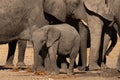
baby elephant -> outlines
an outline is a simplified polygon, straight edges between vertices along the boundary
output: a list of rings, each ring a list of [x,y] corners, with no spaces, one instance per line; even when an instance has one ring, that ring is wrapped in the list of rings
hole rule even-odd
[[[41,64],[43,63],[40,61],[38,61],[42,59],[36,59],[41,57],[38,57],[39,53],[38,52],[42,52],[45,47],[47,48],[48,52],[48,58],[49,56],[48,65],[50,62],[51,74],[53,73],[55,74],[59,73],[59,70],[56,63],[56,59],[57,59],[56,55],[58,55],[69,56],[70,60],[70,64],[68,69],[67,74],[71,75],[73,74],[74,62],[76,57],[79,50],[80,44],[80,37],[78,33],[75,29],[75,28],[67,24],[61,24],[57,25],[48,25],[36,30],[33,32],[32,37],[35,53],[35,62],[34,66],[36,66],[37,64],[37,67],[35,68],[42,66],[40,65],[38,66],[38,63]],[[42,55],[44,54],[40,53],[40,55]]]

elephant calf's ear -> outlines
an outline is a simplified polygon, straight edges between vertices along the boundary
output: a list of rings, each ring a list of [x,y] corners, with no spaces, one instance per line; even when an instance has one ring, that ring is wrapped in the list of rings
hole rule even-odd
[[[50,28],[48,31],[47,36],[47,44],[46,42],[47,47],[49,47],[53,45],[58,39],[59,41],[59,39],[61,35],[60,31],[54,28]]]

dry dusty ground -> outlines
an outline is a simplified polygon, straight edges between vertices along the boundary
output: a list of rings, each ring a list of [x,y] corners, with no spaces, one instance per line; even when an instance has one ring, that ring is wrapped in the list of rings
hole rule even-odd
[[[17,72],[12,70],[13,69],[5,68],[3,66],[5,63],[7,55],[7,50],[8,52],[7,48],[8,48],[7,44],[4,45],[0,45],[0,80],[120,80],[120,73],[117,73],[119,72],[115,69],[109,69],[101,71],[97,71],[91,72],[93,71],[85,72],[79,72],[76,68],[75,71],[75,75],[71,76],[67,76],[66,74],[54,75],[43,75],[45,76],[36,75],[33,73],[27,72],[27,71],[23,69],[18,71]],[[107,58],[107,65],[111,68],[117,68],[117,57],[119,52],[120,42],[120,41],[119,41],[116,47],[112,52]],[[25,56],[25,61],[26,65],[32,65],[33,63],[33,49],[31,48],[27,48]],[[15,55],[14,60],[14,64],[18,63],[17,62],[17,57],[18,53],[17,49]]]

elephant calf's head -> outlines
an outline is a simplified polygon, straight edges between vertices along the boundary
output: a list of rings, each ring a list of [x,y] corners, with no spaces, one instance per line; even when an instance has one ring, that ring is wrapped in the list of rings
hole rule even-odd
[[[43,27],[39,29],[38,29],[33,32],[33,35],[32,39],[34,43],[35,41],[35,44],[40,45],[41,49],[43,45],[44,47],[45,43],[47,47],[48,47],[52,46],[55,42],[59,40],[61,34],[60,31],[52,27],[50,26],[52,25],[48,25]]]

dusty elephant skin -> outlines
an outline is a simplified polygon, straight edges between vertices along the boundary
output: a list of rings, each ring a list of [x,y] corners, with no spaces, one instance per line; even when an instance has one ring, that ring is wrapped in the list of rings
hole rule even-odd
[[[26,39],[26,40],[30,39],[31,35],[31,31],[33,27],[32,27],[33,25],[35,29],[35,26],[40,27],[47,23],[46,22],[43,15],[42,10],[43,10],[42,6],[42,2],[41,2],[38,0],[37,1],[29,0],[24,1],[20,0],[13,0],[15,1],[9,0],[10,1],[5,0],[1,0],[0,7],[0,28],[1,26],[0,33],[0,42],[3,43],[9,42],[9,41],[17,39]],[[51,0],[54,4],[56,1],[57,5],[56,5],[51,6],[53,7],[51,8],[52,7],[46,8],[45,7],[45,11],[51,14],[52,12],[52,15],[56,15],[54,16],[61,20],[64,21],[66,16],[71,16],[77,19],[83,19],[88,23],[90,27],[91,39],[91,52],[90,52],[92,56],[90,56],[90,69],[92,70],[101,68],[97,65],[97,63],[99,50],[101,37],[102,28],[104,23],[105,22],[101,20],[101,17],[105,18],[105,20],[108,19],[110,20],[113,19],[113,15],[115,18],[115,22],[119,25],[119,5],[119,1],[115,0],[114,5],[117,5],[117,7],[115,6],[111,8],[111,1],[109,4],[109,1],[106,2],[108,7],[108,9],[111,9],[107,11],[113,11],[111,16],[105,16],[106,14],[103,16],[103,12],[102,14],[91,9],[89,10],[92,11],[93,15],[91,17],[91,14],[87,13],[87,17],[84,15],[86,14],[84,8],[85,7],[80,8],[80,0],[74,0],[70,1],[64,0],[59,1],[60,3],[62,2],[68,6],[64,5],[63,4],[63,8],[62,7],[56,0]],[[87,66],[86,65],[86,58],[83,59],[85,60],[82,60],[84,64],[83,67]],[[55,9],[57,8],[58,11],[58,8],[60,8],[60,12],[55,10],[55,12],[53,8],[56,7]],[[35,63],[35,67],[37,71],[38,65],[37,67],[38,63]],[[82,10],[84,14],[81,14],[84,16],[80,17],[82,16],[78,13],[82,13]],[[53,10],[51,13],[51,11],[49,12],[49,9],[50,8],[51,9]],[[86,8],[90,9],[87,6],[87,4],[85,4]],[[82,55],[86,57],[86,53],[85,53]],[[73,3],[73,5],[69,6],[70,3]],[[35,56],[40,56],[37,54],[35,54]],[[67,9],[68,10],[63,10],[61,9]],[[85,33],[85,32],[87,33],[86,31],[82,31]],[[96,7],[98,2],[97,1],[96,5]],[[94,22],[96,22],[95,26],[94,23]],[[100,7],[100,5],[98,5],[98,7]],[[97,8],[100,10],[102,9]],[[55,14],[58,14],[58,16],[58,18],[57,15]],[[49,3],[50,0],[48,0]],[[61,7],[59,7],[59,5],[61,6]],[[96,44],[93,43],[97,42],[96,43]],[[104,7],[107,5],[103,6]],[[104,12],[106,11],[101,11]],[[97,30],[96,28],[97,25]],[[110,0],[112,1],[114,0]],[[94,2],[96,2],[95,0]],[[115,8],[115,12],[114,10]],[[118,12],[116,12],[117,10]],[[59,16],[59,12],[60,14]],[[46,3],[47,5],[47,2]],[[64,12],[66,13],[63,13]],[[95,13],[97,14],[94,14]],[[62,14],[64,15],[61,15]],[[86,20],[87,19],[89,20]],[[119,30],[119,27],[118,28]],[[96,36],[98,37],[95,37]]]
[[[68,56],[69,54],[70,59],[70,63],[69,68],[67,74],[73,74],[74,64],[75,59],[79,50],[80,44],[80,37],[77,31],[71,26],[67,24],[60,24],[58,25],[48,25],[34,31],[32,36],[34,47],[37,51],[36,50],[35,54],[40,54],[38,53],[41,52],[40,55],[42,55],[42,49],[47,48],[48,50],[48,52],[44,53],[43,54],[47,56],[49,56],[48,59],[43,60],[43,62],[41,62],[38,56],[36,55],[35,58],[37,62],[35,62],[41,64],[42,67],[42,63],[47,62],[50,66],[51,67],[49,67],[51,71],[50,70],[51,74],[58,74],[59,72],[56,62],[56,56],[57,54],[62,56]]]
[[[17,66],[22,67],[22,66],[26,66],[24,62],[25,53],[26,49],[27,41],[20,40],[16,41],[18,40],[12,40],[14,41],[10,41],[8,44],[9,50],[8,48],[9,51],[8,52],[7,59],[5,65],[5,67],[13,67],[14,66],[13,61],[15,54],[16,47],[17,45],[17,41],[18,43],[18,51],[19,51],[18,55],[18,59]]]
[[[41,27],[46,24],[47,24],[47,22],[44,17],[43,14],[43,7],[42,2],[44,1],[40,0],[35,0],[37,1],[31,0],[8,0],[10,1],[6,0],[1,0],[0,7],[0,28],[1,26],[0,33],[0,43],[5,43],[9,42],[13,40],[21,39],[26,40],[30,40],[31,38],[32,31],[34,31],[33,28],[34,26]]]
[[[98,54],[100,50],[99,50],[100,48],[101,36],[104,23],[105,25],[107,20],[109,23],[106,25],[107,27],[111,25],[110,24],[114,22],[115,23],[117,24],[117,28],[114,27],[118,33],[119,35],[119,29],[120,17],[119,12],[120,14],[119,10],[120,12],[120,6],[119,2],[120,4],[119,0],[96,0],[93,2],[92,2],[89,0],[83,0],[84,2],[85,7],[87,14],[88,22],[90,31],[91,39],[91,43],[90,58],[90,63],[89,67],[91,70],[100,69],[100,68],[97,64],[97,59],[98,61],[99,54]],[[96,24],[93,23],[96,22]],[[116,35],[115,33],[114,35]],[[95,43],[97,44],[94,44]]]
[[[101,68],[104,68],[102,69],[107,68],[108,68],[106,65],[106,56],[108,56],[112,51],[116,45],[118,40],[117,33],[118,32],[114,29],[113,25],[112,27],[108,27],[104,25],[103,31],[105,31],[103,34],[102,38],[105,38],[102,40],[103,44],[103,48],[102,57],[102,61]],[[111,44],[109,43],[111,40]],[[116,26],[115,24],[114,26]],[[109,48],[108,46],[109,44]]]
[[[0,41],[1,43],[8,42],[11,40],[18,39],[29,39],[30,37],[30,33],[29,35],[30,30],[33,25],[37,25],[41,26],[45,24],[44,23],[42,24],[39,23],[42,22],[44,20],[44,16],[40,16],[43,15],[42,10],[42,5],[41,6],[38,4],[42,4],[42,1],[41,2],[39,1],[34,2],[34,5],[32,2],[34,1],[30,0],[26,1],[21,1],[17,0],[11,1],[2,0],[0,4],[0,20],[1,24],[0,22],[1,28]],[[35,17],[37,16],[38,18]]]
[[[80,34],[81,35],[81,38],[85,42],[80,45],[85,47],[81,47],[81,54],[83,57],[82,57],[83,60],[82,60],[82,63],[83,63],[83,70],[86,65],[86,50],[88,49],[86,48],[87,46],[86,45],[87,45],[87,33],[88,33],[88,30],[87,31],[85,27],[80,24],[79,25],[81,28],[79,32],[82,32]],[[79,1],[74,1],[72,2],[72,5],[77,5],[74,7],[73,8],[70,5],[67,6],[67,5],[66,6],[64,5],[66,7],[68,8],[69,11],[65,11],[65,13],[68,13],[68,15],[71,15],[73,13],[69,12],[69,11],[74,10],[75,7],[75,15],[77,15],[78,19],[79,19],[80,16],[78,15],[78,12],[80,10],[76,11],[77,10],[77,8],[80,9],[78,8],[77,2],[81,3]],[[8,60],[7,63],[9,65],[9,64],[12,64],[13,56],[12,54],[10,54],[11,57],[9,57],[9,55],[8,55],[8,59],[7,60]],[[62,15],[60,14],[61,17],[60,18],[63,17],[65,19],[65,17],[67,16],[67,14],[65,14],[63,13],[64,15]],[[49,11],[49,8],[46,10],[46,6],[48,6],[49,5],[49,2],[48,2],[48,5],[46,5],[44,9],[45,9],[45,11],[47,11],[48,12]],[[68,1],[66,0],[66,2],[65,3],[71,3],[71,1]],[[61,11],[64,12],[62,9],[64,9],[63,7],[60,11],[60,13]],[[22,57],[23,57],[24,54],[22,54]],[[57,16],[59,15],[58,13]],[[84,15],[83,13],[82,15]],[[64,20],[62,20],[63,22]],[[57,5],[60,6],[60,5]],[[54,2],[54,0],[53,1]],[[71,7],[69,8],[69,7]],[[85,17],[83,16],[83,17]],[[52,1],[52,0],[51,0]],[[46,1],[47,2],[47,1]],[[55,1],[56,2],[56,1]],[[46,4],[46,3],[45,3]],[[51,5],[51,4],[50,4]],[[54,7],[53,7],[54,8]],[[81,8],[82,9],[82,8]],[[56,11],[55,11],[56,12]],[[78,29],[79,30],[79,29]],[[20,53],[21,54],[21,53]],[[21,58],[22,59],[22,58]],[[21,62],[20,62],[21,63]],[[80,65],[80,64],[79,65]]]
[[[54,0],[45,0],[44,7],[44,11],[48,14],[52,15],[53,16],[57,19],[63,22],[67,21],[66,20],[66,17],[70,16],[68,17],[78,20],[78,25],[77,23],[78,27],[77,30],[78,30],[81,37],[82,42],[85,42],[81,44],[82,48],[81,46],[81,52],[80,52],[82,59],[81,57],[82,61],[82,69],[85,70],[85,68],[87,65],[87,38],[88,32],[87,28],[83,25],[81,25],[81,21],[80,21],[81,19],[86,22],[87,22],[87,18],[84,7],[79,5],[83,5],[81,0],[58,0],[60,1]],[[79,66],[81,66],[81,63],[79,63]]]
[[[91,43],[90,41],[91,47],[90,54],[90,58],[89,63],[90,63],[89,67],[91,71],[92,70],[100,69],[100,67],[97,62],[98,62],[99,54],[100,52],[102,56],[102,54],[99,49],[101,45],[100,46],[101,39],[102,29],[105,22],[103,21],[107,19],[110,20],[114,19],[113,18],[111,14],[110,16],[109,9],[108,10],[107,6],[104,0],[96,0],[93,2],[90,1],[92,0],[58,0],[60,1],[52,0],[45,0],[44,7],[44,11],[49,14],[62,21],[65,22],[66,18],[66,17],[70,16],[71,18],[79,20],[78,26],[80,27],[77,30],[79,31],[81,39],[81,42],[85,42],[81,44],[82,48],[81,46],[81,50],[80,54],[81,52],[82,62],[82,69],[84,70],[86,66],[89,66],[86,64],[87,58],[87,40],[88,40],[87,36],[89,32],[86,28],[86,27],[81,25],[80,23],[82,22],[86,22],[88,25],[88,29],[90,30],[90,34],[91,38],[90,37]],[[105,25],[107,26],[110,24]],[[106,42],[105,46],[107,44]],[[95,23],[97,24],[94,24]],[[95,43],[97,44],[94,44]]]

